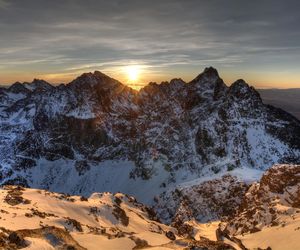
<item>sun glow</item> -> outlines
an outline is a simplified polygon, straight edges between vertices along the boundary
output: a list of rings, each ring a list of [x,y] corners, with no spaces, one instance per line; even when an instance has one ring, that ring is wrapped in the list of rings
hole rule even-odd
[[[136,82],[138,79],[139,75],[139,71],[138,67],[134,66],[129,66],[126,70],[128,76],[128,80],[131,82]]]

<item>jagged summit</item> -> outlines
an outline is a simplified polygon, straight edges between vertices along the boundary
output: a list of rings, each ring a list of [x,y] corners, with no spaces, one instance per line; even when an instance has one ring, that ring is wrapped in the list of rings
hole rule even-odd
[[[19,82],[15,82],[17,83],[12,84],[7,90],[13,93],[25,93],[27,92],[28,94],[29,90],[24,86],[25,85]]]
[[[24,86],[28,89],[32,91],[46,91],[51,89],[55,87],[51,85],[51,84],[44,80],[40,79],[35,79],[30,83],[23,83]]]
[[[69,86],[80,87],[80,86],[85,87],[89,86],[92,87],[96,86],[100,86],[104,88],[110,88],[122,85],[118,80],[114,79],[103,73],[99,71],[95,71],[94,73],[90,72],[88,73],[84,73],[80,76],[75,79],[68,84]]]
[[[232,84],[230,87],[232,89],[242,89],[242,91],[248,91],[246,90],[250,88],[250,87],[245,81],[244,79],[239,79],[237,80],[233,83]]]
[[[197,77],[187,84],[188,92],[188,96],[191,96],[194,101],[193,102],[199,103],[203,102],[204,98],[210,102],[213,100],[220,100],[225,95],[227,87],[221,78],[220,78],[218,73],[216,69],[212,67],[208,67],[200,74]]]
[[[46,85],[44,86],[52,85],[46,81],[42,79],[38,79],[36,78],[29,84],[38,85]]]
[[[239,79],[233,83],[229,88],[228,92],[230,96],[234,96],[235,98],[244,99],[250,99],[253,101],[263,102],[262,101],[260,95],[253,87],[248,85],[243,79]]]
[[[213,68],[215,67],[209,66],[211,67],[206,67],[203,72],[202,74],[207,76],[208,77],[218,77],[219,75],[217,69]]]
[[[218,72],[215,68],[211,67],[206,67],[203,72],[199,74],[196,78],[191,81],[190,83],[202,82],[209,81],[215,81],[220,78]]]
[[[223,81],[219,76],[218,72],[215,68],[211,67],[206,67],[203,72],[198,75],[198,76],[188,83],[187,83],[180,78],[175,78],[170,80],[170,82],[166,81],[161,82],[160,84],[155,82],[149,82],[144,88],[148,86],[164,87],[167,85],[171,85],[168,87],[173,87],[178,88],[179,86],[183,86],[187,87],[188,84],[195,85],[199,84],[200,85],[204,85],[208,83],[214,83],[212,84],[218,83],[216,84],[221,83],[225,85]]]
[[[183,85],[186,83],[180,78],[175,78],[171,80],[170,83],[171,84],[175,85],[180,84],[178,85]]]
[[[43,80],[37,79],[35,79],[31,82],[25,82],[23,83],[17,82],[13,84],[8,88],[7,89],[8,92],[17,93],[27,94],[33,91],[46,91],[51,89],[55,87],[51,85],[51,84]]]

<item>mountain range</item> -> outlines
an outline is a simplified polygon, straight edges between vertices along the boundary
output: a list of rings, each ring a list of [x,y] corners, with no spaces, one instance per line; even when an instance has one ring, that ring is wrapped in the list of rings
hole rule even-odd
[[[26,200],[35,199],[42,204],[45,198],[37,197],[37,193],[43,196],[38,189],[87,197],[94,197],[92,193],[111,192],[96,202],[111,207],[117,206],[118,214],[122,208],[114,193],[124,193],[128,200],[129,195],[151,207],[162,225],[154,226],[162,228],[161,244],[148,243],[143,246],[158,245],[162,250],[162,244],[184,244],[173,241],[178,237],[182,240],[197,239],[207,231],[203,230],[203,224],[214,237],[206,237],[209,249],[228,249],[224,244],[237,249],[246,249],[244,243],[252,240],[237,238],[245,233],[262,231],[276,221],[279,225],[290,220],[282,217],[286,213],[297,221],[299,181],[296,177],[292,183],[289,178],[298,175],[300,152],[300,120],[281,109],[264,103],[258,91],[241,79],[227,86],[214,68],[208,67],[188,84],[180,78],[158,84],[153,82],[137,91],[100,72],[85,73],[69,83],[53,86],[45,81],[36,79],[30,83],[16,83],[7,88],[0,88],[0,183],[3,187],[3,197],[9,197],[10,193],[28,193]],[[82,249],[66,234],[66,241],[56,247],[65,247],[70,244],[77,249]],[[269,184],[278,179],[284,181],[278,192]],[[185,242],[186,247],[200,247],[205,239],[201,243],[192,241]],[[50,228],[35,233],[40,236],[49,233],[58,235]],[[2,231],[7,237],[21,228],[6,229]],[[83,209],[78,197],[71,210]],[[16,198],[19,203],[10,205],[23,209],[23,198]],[[71,226],[84,219],[79,216],[68,222]],[[56,214],[46,206],[42,213]],[[127,230],[125,236],[132,244],[138,240],[130,239]],[[18,231],[19,238],[31,236]],[[4,244],[12,244],[9,239],[3,236]],[[55,200],[52,206],[66,206]],[[67,220],[65,214],[58,214],[59,218]],[[29,205],[26,210],[38,209]],[[167,231],[171,232],[167,238],[171,243],[166,242]],[[272,219],[262,222],[264,216]],[[263,213],[261,208],[271,207]],[[279,173],[273,175],[272,168]],[[113,208],[107,216],[114,214]],[[290,177],[284,177],[291,170]],[[84,225],[92,226],[86,220]],[[59,224],[68,228],[64,222]],[[288,207],[282,213],[283,206]],[[137,209],[128,206],[128,210]],[[57,220],[53,225],[57,228]],[[60,194],[51,193],[56,197]]]

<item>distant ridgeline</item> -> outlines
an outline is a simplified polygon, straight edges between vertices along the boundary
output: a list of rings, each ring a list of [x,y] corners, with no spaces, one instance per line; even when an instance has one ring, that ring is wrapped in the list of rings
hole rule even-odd
[[[258,90],[262,98],[264,103],[272,105],[279,107],[284,110],[287,111],[293,115],[299,120],[300,118],[300,88],[295,88],[297,89],[260,89]]]

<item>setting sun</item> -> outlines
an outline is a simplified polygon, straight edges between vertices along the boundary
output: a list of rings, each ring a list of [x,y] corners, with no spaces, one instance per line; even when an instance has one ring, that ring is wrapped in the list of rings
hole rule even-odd
[[[137,81],[139,74],[139,69],[135,66],[129,66],[126,71],[127,71],[128,79],[130,82],[134,82]]]

